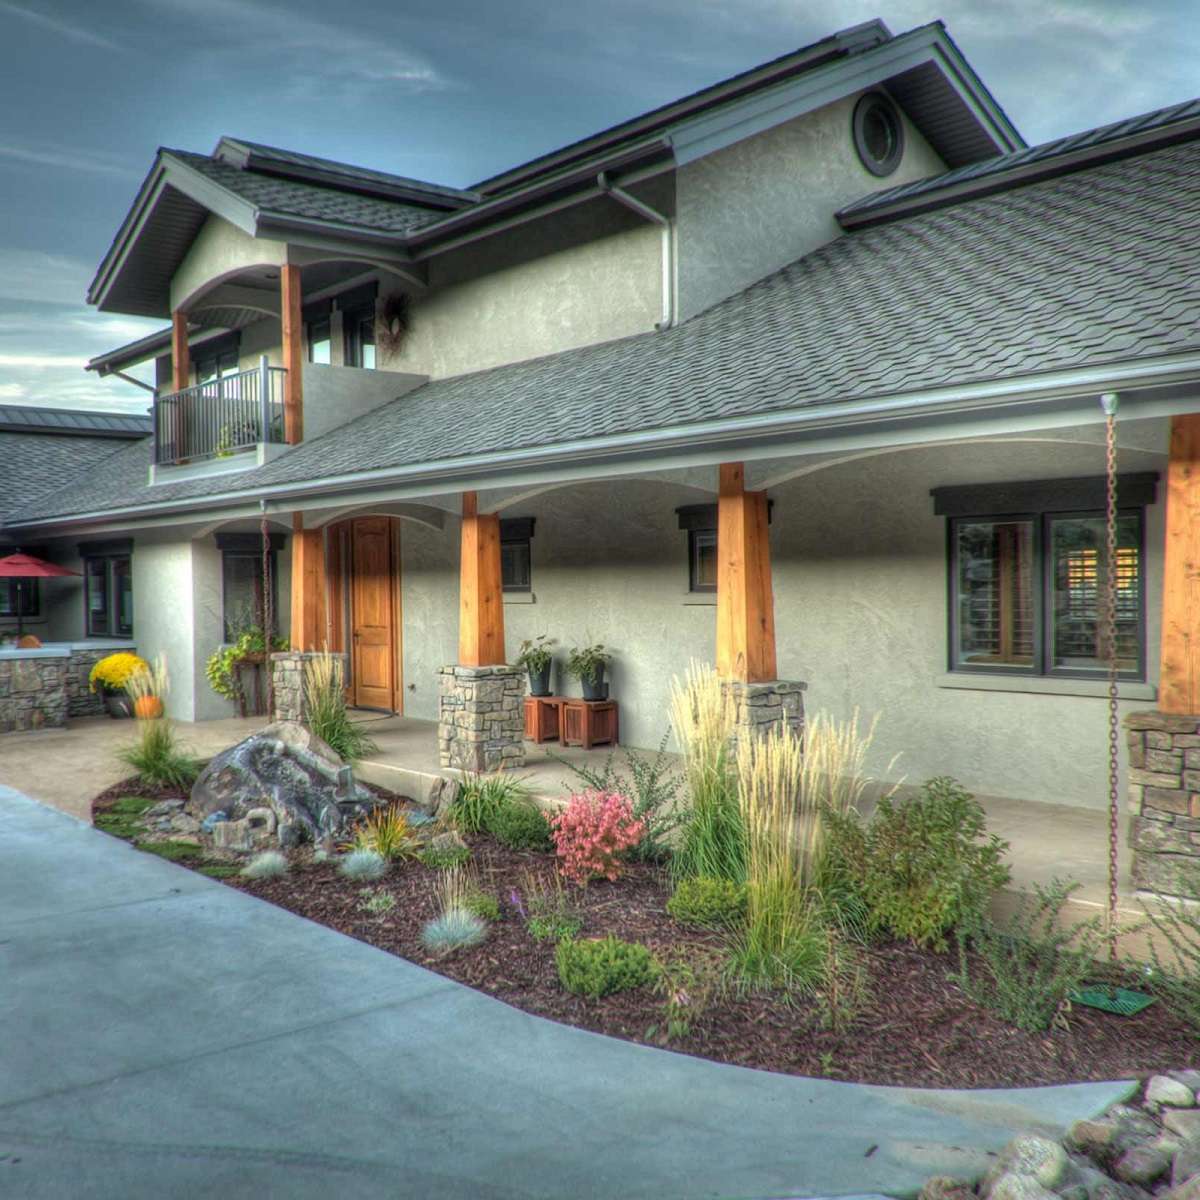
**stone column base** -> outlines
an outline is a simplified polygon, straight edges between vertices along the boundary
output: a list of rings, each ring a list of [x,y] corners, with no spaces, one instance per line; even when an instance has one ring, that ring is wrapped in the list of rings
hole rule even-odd
[[[525,760],[523,703],[526,673],[521,668],[505,665],[470,667],[451,665],[439,671],[439,710],[438,733],[440,765],[472,772],[489,772],[523,765]]]
[[[270,654],[274,699],[274,720],[303,723],[308,715],[304,692],[304,666],[306,662],[320,656],[322,652],[285,651]],[[336,652],[333,656],[339,661],[341,677],[345,679],[348,655]]]
[[[737,681],[724,681],[723,686],[734,696],[736,737],[746,734],[761,736],[772,728],[787,725],[797,736],[802,736],[804,729],[804,692],[807,686],[803,681],[776,681],[748,683]]]
[[[0,733],[32,730],[65,726],[67,718],[67,683],[68,661],[64,656],[0,659]]]
[[[1129,757],[1129,843],[1133,851],[1133,882],[1137,887],[1168,894],[1200,898],[1200,715],[1171,715],[1150,711],[1130,714],[1125,719]]]

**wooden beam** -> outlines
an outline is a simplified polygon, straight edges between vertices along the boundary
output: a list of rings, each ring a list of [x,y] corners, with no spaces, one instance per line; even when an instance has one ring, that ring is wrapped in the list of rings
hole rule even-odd
[[[301,270],[299,266],[287,264],[280,269],[280,296],[282,364],[286,372],[284,379],[284,420],[285,442],[290,445],[303,441],[303,361],[301,298]]]
[[[750,683],[777,679],[776,651],[766,492],[745,492],[743,464],[730,462],[719,467],[717,614],[717,671],[722,678]]]
[[[172,313],[172,390],[176,392],[181,391],[188,387],[190,382],[190,367],[188,337],[188,318],[185,312],[177,310]]]
[[[1161,650],[1158,709],[1168,714],[1200,715],[1200,414],[1172,416],[1166,500],[1166,526],[1163,575]]]
[[[294,513],[291,552],[291,646],[292,650],[311,651],[323,649],[326,641],[326,568],[323,529],[304,530],[302,514]]]
[[[459,665],[468,666],[500,665],[506,661],[505,654],[499,518],[497,514],[478,514],[477,495],[473,492],[464,492],[462,504],[463,518],[461,536]]]

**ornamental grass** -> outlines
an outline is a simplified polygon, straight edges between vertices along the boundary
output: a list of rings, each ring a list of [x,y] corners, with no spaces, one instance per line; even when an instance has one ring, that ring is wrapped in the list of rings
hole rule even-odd
[[[346,703],[340,659],[326,650],[308,659],[304,665],[304,690],[307,726],[313,734],[322,740],[350,765],[378,750],[378,746],[362,726],[351,719]]]

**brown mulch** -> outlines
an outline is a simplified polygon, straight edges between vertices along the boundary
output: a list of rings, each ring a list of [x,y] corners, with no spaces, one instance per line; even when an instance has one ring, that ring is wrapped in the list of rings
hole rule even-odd
[[[1024,1033],[971,1002],[950,978],[957,966],[956,954],[937,954],[900,943],[871,945],[862,952],[869,977],[867,1000],[840,1034],[822,1029],[815,1007],[808,1000],[790,1004],[778,996],[726,994],[713,1001],[687,1037],[663,1041],[663,1001],[650,986],[593,1001],[565,992],[557,977],[553,943],[534,941],[510,897],[528,870],[550,877],[556,868],[550,855],[509,850],[485,835],[468,839],[481,884],[500,900],[501,914],[482,946],[441,959],[427,953],[419,940],[423,924],[437,914],[437,871],[414,861],[395,865],[379,883],[362,886],[345,880],[331,863],[313,863],[307,854],[294,855],[289,875],[260,881],[233,877],[225,883],[538,1015],[619,1038],[656,1045],[714,1060],[773,1071],[887,1085],[965,1088],[1026,1086],[1124,1078],[1192,1066],[1200,1059],[1200,1041],[1159,1002],[1131,1019],[1076,1006],[1067,1016],[1066,1027],[1035,1035]],[[657,953],[722,946],[719,935],[682,927],[665,913],[669,884],[662,869],[638,863],[615,883],[595,882],[580,894],[584,937],[610,934],[646,944]],[[380,916],[362,910],[363,891],[387,891],[397,904]],[[96,800],[99,808],[124,795],[170,796],[128,783],[109,790]]]

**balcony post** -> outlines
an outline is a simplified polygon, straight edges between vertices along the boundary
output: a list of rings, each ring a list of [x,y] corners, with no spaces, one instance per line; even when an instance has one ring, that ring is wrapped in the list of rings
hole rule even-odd
[[[316,651],[321,649],[325,639],[325,604],[326,582],[324,547],[324,533],[323,529],[305,530],[302,513],[296,512],[293,516],[293,528],[291,550],[291,586],[292,590],[290,643],[293,651]]]
[[[301,270],[299,266],[287,264],[280,269],[282,364],[286,372],[284,383],[284,439],[287,444],[297,444],[303,440],[303,406],[302,383],[303,361],[301,329]]]
[[[268,443],[272,440],[271,435],[271,382],[268,355],[261,355],[259,365],[259,421],[260,425],[258,441],[262,443]]]
[[[505,649],[500,540],[498,514],[478,514],[476,492],[464,492],[462,499],[462,517],[460,559],[460,592],[459,665],[473,667],[505,664]]]

